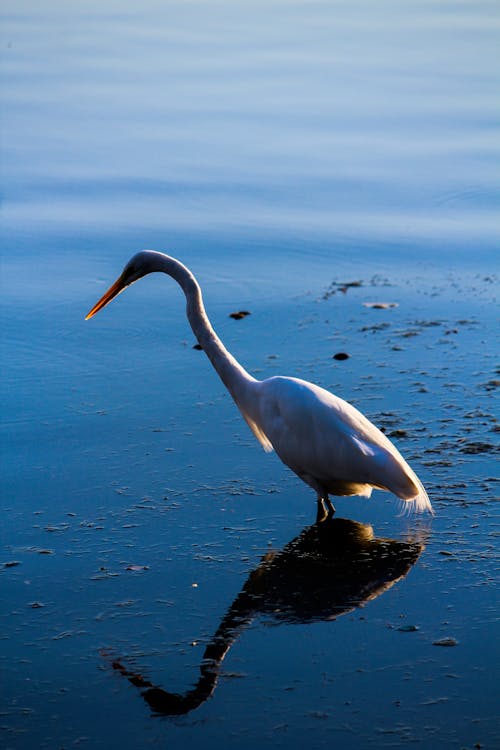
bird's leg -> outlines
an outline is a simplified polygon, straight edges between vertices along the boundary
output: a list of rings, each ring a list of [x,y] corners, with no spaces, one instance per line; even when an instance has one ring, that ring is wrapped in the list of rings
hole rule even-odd
[[[324,499],[322,495],[318,493],[317,498],[317,510],[316,523],[318,524],[324,522],[328,518],[329,514],[326,508],[325,509]]]
[[[316,522],[317,524],[321,523],[325,521],[333,516],[335,512],[335,508],[331,502],[327,493],[317,493],[317,513]]]
[[[335,514],[336,510],[329,497],[327,493],[325,500],[328,510],[328,517],[331,517]]]
[[[323,522],[328,516],[327,510],[324,505],[323,499],[319,494],[317,497],[317,510],[316,523],[319,524]]]

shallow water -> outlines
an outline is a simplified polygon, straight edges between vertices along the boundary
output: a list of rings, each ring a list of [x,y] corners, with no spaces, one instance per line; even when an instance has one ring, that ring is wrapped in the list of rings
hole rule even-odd
[[[2,357],[4,363],[0,585],[1,746],[14,748],[170,746],[319,747],[336,742],[347,748],[495,746],[498,741],[496,689],[498,496],[495,403],[499,375],[494,333],[497,322],[498,225],[497,5],[489,2],[349,3],[143,3],[140,9],[108,0],[105,4],[19,3],[4,15],[2,30]],[[384,493],[336,502],[337,516],[372,527],[341,526],[368,535],[361,545],[321,544],[314,536],[315,497],[274,457],[262,453],[201,351],[194,350],[181,294],[168,279],[148,277],[87,324],[82,319],[131,254],[143,246],[170,251],[192,267],[203,285],[208,312],[229,349],[258,377],[281,373],[305,377],[347,398],[387,431],[423,480],[437,512],[434,520],[399,517],[396,500]],[[166,714],[177,693],[177,716],[157,716],[143,697],[155,686]],[[252,315],[235,322],[228,314],[246,308]],[[366,303],[397,303],[384,310]]]

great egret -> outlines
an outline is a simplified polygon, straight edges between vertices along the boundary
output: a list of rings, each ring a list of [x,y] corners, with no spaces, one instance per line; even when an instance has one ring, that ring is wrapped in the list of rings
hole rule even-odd
[[[372,488],[390,491],[404,501],[407,510],[433,512],[428,496],[418,477],[388,438],[353,406],[319,386],[297,378],[277,376],[260,381],[252,377],[227,350],[215,332],[206,314],[200,287],[192,272],[176,259],[160,252],[145,250],[133,256],[117,280],[89,312],[86,319],[93,316],[132,283],[152,272],[164,272],[179,283],[187,299],[187,317],[195,335],[256,438],[267,452],[274,450],[283,462],[317,493],[317,522],[322,521],[336,512],[328,495],[371,497]]]

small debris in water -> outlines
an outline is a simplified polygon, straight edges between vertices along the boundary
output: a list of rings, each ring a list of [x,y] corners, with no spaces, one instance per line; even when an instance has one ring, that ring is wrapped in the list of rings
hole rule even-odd
[[[388,435],[389,437],[404,438],[408,437],[408,433],[406,430],[402,429],[394,429],[396,430],[392,430]]]
[[[466,444],[459,448],[460,452],[466,454],[476,454],[494,452],[492,453],[500,452],[500,448],[492,444],[478,441],[479,442],[470,442]]]
[[[384,302],[363,302],[363,306],[374,309],[385,309],[396,308],[400,304],[392,302],[388,303]]]
[[[251,314],[249,311],[244,310],[242,311],[236,311],[229,314],[229,317],[234,318],[232,319],[238,320],[242,319],[247,316]]]
[[[452,637],[445,637],[447,638],[440,639],[436,641],[434,641],[432,645],[446,647],[452,647],[457,645],[458,641]]]
[[[400,333],[399,335],[404,338],[410,338],[415,337],[419,335],[418,331],[414,330],[408,330]]]
[[[37,601],[29,603],[29,606],[34,609],[43,608],[45,605],[42,603]]]
[[[349,282],[341,282],[333,281],[323,295],[323,299],[326,300],[332,296],[338,291],[343,292],[341,293],[346,294],[349,288],[355,288],[363,286],[363,282],[359,280],[355,281]]]
[[[339,352],[335,354],[334,354],[332,358],[339,361],[342,361],[347,359],[351,357],[350,356],[348,353],[344,352]]]
[[[360,330],[362,332],[370,332],[374,333],[380,331],[390,328],[390,324],[387,322],[382,322],[380,323],[367,326],[363,326]]]
[[[408,625],[404,625],[400,626],[397,630],[400,632],[415,632],[419,630],[419,627],[415,625],[409,624]]]
[[[52,533],[55,532],[60,532],[65,531],[70,528],[68,523],[62,523],[57,525],[52,525],[50,524],[45,527],[45,531]]]
[[[500,387],[500,380],[496,379],[495,379],[488,381],[484,386],[486,391],[492,391]]]

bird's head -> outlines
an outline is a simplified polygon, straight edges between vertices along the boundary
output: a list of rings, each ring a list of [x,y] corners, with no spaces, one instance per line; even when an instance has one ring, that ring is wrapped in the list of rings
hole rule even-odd
[[[126,288],[147,274],[159,269],[157,267],[159,254],[154,251],[145,250],[138,253],[131,258],[126,265],[118,278],[105,293],[88,313],[85,320],[90,319]]]

